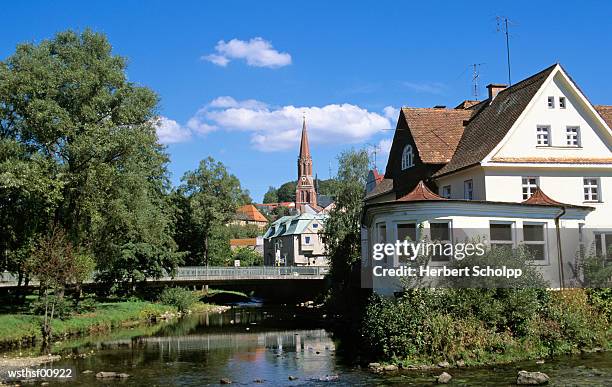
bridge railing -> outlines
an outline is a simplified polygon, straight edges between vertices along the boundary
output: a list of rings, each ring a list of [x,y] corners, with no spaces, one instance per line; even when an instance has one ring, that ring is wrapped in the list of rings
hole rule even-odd
[[[212,278],[216,277],[235,278],[274,277],[281,276],[322,276],[328,273],[328,268],[324,267],[306,266],[264,266],[242,267],[218,267],[192,266],[190,267],[179,267],[174,277],[175,279],[187,278]]]

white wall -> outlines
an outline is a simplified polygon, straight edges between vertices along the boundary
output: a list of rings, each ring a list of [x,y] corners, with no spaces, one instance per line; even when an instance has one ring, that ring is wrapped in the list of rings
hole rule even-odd
[[[610,158],[612,154],[612,143],[609,133],[592,112],[581,102],[571,86],[567,83],[564,76],[557,72],[551,82],[545,85],[530,107],[524,114],[523,118],[516,123],[516,127],[512,135],[493,157],[507,158],[552,157],[556,158],[563,157],[574,158],[578,157],[599,158]],[[551,129],[551,147],[537,146],[536,131],[538,125],[549,125]],[[573,147],[567,146],[566,137],[566,126],[580,126],[581,147]],[[566,97],[566,109],[559,108],[559,99],[562,95]],[[548,108],[548,96],[554,96],[555,105],[553,109]]]
[[[442,190],[444,186],[451,185],[451,199],[464,199],[464,182],[471,179],[473,182],[473,200],[487,200],[486,194],[484,173],[482,167],[476,166],[453,174],[436,179],[436,183],[438,186],[438,195],[442,196]]]
[[[557,168],[543,168],[513,167],[498,168],[486,167],[485,172],[486,200],[496,201],[515,202],[523,202],[522,191],[522,177],[535,176],[539,177],[539,185],[543,192],[553,199],[562,203],[595,207],[594,211],[589,214],[586,219],[587,227],[612,227],[612,170],[601,168],[567,168],[563,169]],[[583,177],[600,177],[600,192],[602,203],[584,202]]]

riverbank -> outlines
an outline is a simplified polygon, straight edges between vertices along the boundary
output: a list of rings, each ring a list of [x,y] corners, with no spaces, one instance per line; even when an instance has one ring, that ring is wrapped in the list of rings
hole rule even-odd
[[[175,307],[156,303],[141,301],[129,301],[127,302],[113,302],[97,304],[96,311],[74,315],[64,320],[54,319],[52,323],[53,341],[60,341],[67,338],[107,332],[115,328],[132,326],[140,324],[154,322],[171,319],[180,316]],[[41,316],[25,314],[2,314],[0,318],[0,348],[7,349],[18,347],[28,347],[33,345],[41,339]],[[191,312],[201,313],[220,313],[229,307],[206,304],[198,302],[192,306]]]

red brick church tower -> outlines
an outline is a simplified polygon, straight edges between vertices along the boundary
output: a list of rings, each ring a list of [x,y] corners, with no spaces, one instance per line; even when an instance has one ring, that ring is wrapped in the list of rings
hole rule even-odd
[[[310,152],[306,126],[304,117],[301,137],[300,152],[298,159],[298,178],[296,192],[296,208],[300,213],[304,213],[304,205],[309,204],[312,208],[317,208],[317,196],[312,171],[312,158]]]

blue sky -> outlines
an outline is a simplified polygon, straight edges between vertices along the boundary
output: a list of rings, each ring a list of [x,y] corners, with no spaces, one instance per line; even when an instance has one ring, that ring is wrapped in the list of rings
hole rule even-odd
[[[82,30],[88,27],[107,34],[115,53],[129,58],[128,79],[152,88],[161,96],[160,122],[171,159],[170,168],[175,185],[185,171],[196,168],[199,161],[209,155],[223,162],[259,202],[267,188],[295,178],[301,114],[307,114],[315,170],[322,179],[334,173],[336,155],[344,149],[372,145],[387,147],[393,131],[385,130],[395,126],[397,108],[404,106],[431,107],[438,104],[452,106],[472,97],[470,63],[480,63],[480,94],[484,96],[486,83],[507,81],[504,35],[496,31],[496,15],[511,18],[512,81],[517,81],[558,61],[562,63],[594,104],[612,104],[612,74],[609,70],[612,59],[612,3],[515,1],[496,4],[490,1],[478,2],[347,2],[161,1],[38,2],[10,2],[2,5],[4,18],[0,26],[0,59],[9,56],[19,42],[43,40],[64,29]],[[387,159],[382,148],[377,162],[383,169]]]

